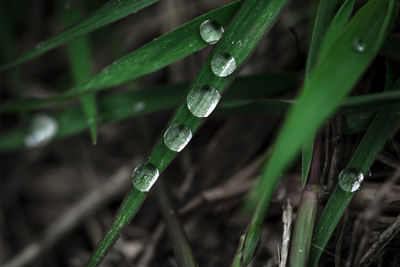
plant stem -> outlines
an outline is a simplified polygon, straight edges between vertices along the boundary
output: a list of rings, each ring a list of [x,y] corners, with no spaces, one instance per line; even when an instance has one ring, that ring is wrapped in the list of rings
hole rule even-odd
[[[314,224],[319,202],[319,198],[321,193],[321,188],[319,180],[321,167],[322,145],[322,135],[321,132],[316,135],[313,152],[313,156],[311,164],[311,167],[307,183],[303,190],[297,214],[293,238],[292,239],[292,243],[290,257],[290,266],[297,267],[307,266],[308,257],[311,243]]]

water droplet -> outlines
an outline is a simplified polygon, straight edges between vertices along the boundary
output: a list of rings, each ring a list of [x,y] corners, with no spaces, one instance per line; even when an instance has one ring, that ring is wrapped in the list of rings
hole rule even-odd
[[[356,37],[358,38],[354,38],[352,43],[353,47],[356,51],[361,53],[365,51],[366,47],[366,45],[364,41],[360,38]]]
[[[228,76],[234,72],[236,68],[236,64],[235,60],[230,54],[226,53],[221,53],[223,54],[218,54],[214,55],[211,61],[211,68],[214,74],[218,76],[219,77],[224,77]]]
[[[214,44],[218,42],[221,38],[223,34],[224,30],[223,28],[218,22],[210,20],[206,20],[201,23],[199,27],[200,33],[201,38],[207,43],[210,44]]]
[[[164,142],[167,147],[171,150],[174,151],[179,152],[185,147],[192,137],[192,133],[190,129],[184,125],[180,124],[171,124],[167,129],[164,134]]]
[[[243,45],[242,41],[240,40],[239,39],[238,43],[240,47]]]
[[[344,191],[349,192],[354,192],[359,189],[360,185],[364,178],[363,174],[357,170],[352,168],[345,168],[340,172],[339,176],[339,180],[338,182],[340,186]]]
[[[145,108],[146,104],[143,102],[138,102],[134,104],[134,111],[138,112],[143,110]]]
[[[24,140],[26,147],[30,148],[39,147],[45,146],[47,144],[53,139],[56,134],[58,130],[58,126],[57,121],[50,117],[46,115],[38,115],[33,118],[29,127],[28,133]]]
[[[152,163],[146,162],[141,164],[135,168],[132,174],[133,184],[138,190],[144,192],[148,192],[155,182],[159,176],[159,172],[158,168],[153,165]]]
[[[202,86],[198,86],[192,89],[187,96],[187,104],[188,108],[192,114],[196,117],[204,118],[202,117],[208,117],[215,108],[221,98],[221,96],[215,88],[205,85]]]

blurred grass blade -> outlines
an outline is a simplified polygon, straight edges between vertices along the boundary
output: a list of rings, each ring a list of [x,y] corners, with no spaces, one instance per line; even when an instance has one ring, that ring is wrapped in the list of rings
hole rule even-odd
[[[352,169],[361,173],[365,176],[379,152],[387,140],[390,134],[395,128],[400,119],[398,114],[396,111],[400,106],[399,104],[394,104],[381,109],[376,115],[360,143],[356,151],[348,164],[346,169]],[[317,266],[320,257],[336,226],[351,200],[355,192],[350,192],[344,190],[337,184],[327,203],[319,220],[316,228],[314,234],[313,242],[310,254],[310,266]],[[394,90],[400,90],[400,79],[394,87]]]
[[[100,97],[98,102],[99,108],[102,112],[98,114],[98,123],[100,124],[117,121],[131,117],[150,113],[158,111],[171,110],[178,105],[180,100],[190,84],[185,83],[162,86],[157,88],[150,88],[121,93],[116,93]],[[230,106],[237,106],[237,102],[241,102],[245,99],[250,99],[254,97],[267,96],[293,88],[297,82],[297,76],[283,73],[282,74],[256,75],[239,78],[233,82],[231,87],[224,96],[219,107]],[[83,131],[87,129],[87,123],[82,112],[80,107],[73,106],[50,114],[56,120],[59,127],[57,134],[56,139],[64,138]],[[10,132],[0,135],[0,151],[17,149],[24,147],[24,135],[27,133],[25,127],[20,127]]]
[[[57,35],[51,38],[39,43],[33,48],[15,59],[0,66],[0,72],[8,69],[40,55],[59,46],[99,28],[122,18],[130,14],[138,11],[158,1],[159,0],[126,0],[120,1],[110,0],[91,15],[84,19]]]
[[[29,110],[44,106],[44,105],[67,100],[76,96],[82,95],[91,91],[96,91],[121,84],[142,76],[162,68],[195,52],[209,45],[201,39],[198,29],[200,23],[207,19],[218,21],[222,26],[226,26],[240,6],[243,1],[237,1],[210,12],[198,17],[176,29],[150,42],[116,61],[101,72],[95,75],[87,81],[76,86],[65,94],[57,97],[25,101],[24,103],[12,101],[0,103],[0,113],[4,113],[14,111],[20,109]]]
[[[321,43],[335,12],[338,5],[342,0],[320,0],[320,1],[315,21],[309,50],[306,65],[305,80],[307,80],[309,76],[311,71],[315,64],[317,59],[318,51],[320,48]],[[303,188],[306,183],[312,159],[312,155],[314,143],[314,136],[308,139],[303,145],[302,150],[302,184]]]
[[[243,115],[284,115],[296,101],[290,100],[271,99],[255,100],[251,98],[269,95],[295,87],[296,80],[293,75],[280,74],[276,75],[251,76],[243,78],[238,78],[227,92],[216,110],[217,114],[226,116]],[[171,110],[179,103],[188,85],[187,83],[183,83],[154,88],[114,94],[101,97],[98,102],[99,107],[102,111],[97,118],[99,124],[113,122],[132,117],[159,111]],[[400,102],[400,91],[390,91],[388,92],[349,97],[344,99],[336,114],[345,114],[343,133],[350,134],[365,130],[369,125],[377,109],[384,106]],[[81,132],[87,129],[87,123],[79,107],[72,106],[50,114],[56,120],[59,127],[56,139],[64,138]],[[19,149],[24,147],[24,137],[26,129],[22,126],[0,136],[0,151]],[[252,90],[244,90],[250,88]]]
[[[76,84],[82,83],[90,77],[92,73],[91,58],[90,54],[89,39],[86,35],[73,41],[66,46],[70,63],[71,72],[74,80]],[[96,97],[94,93],[90,93],[80,97],[84,114],[85,114],[91,137],[93,144],[97,144],[97,130],[96,119],[97,115],[96,101]],[[63,21],[65,25],[69,25],[79,20],[82,16],[78,10],[71,6],[68,10],[62,10]]]
[[[352,13],[354,6],[355,0],[346,0],[340,7],[338,11],[335,15],[326,32],[325,37],[322,42],[318,54],[319,58],[323,58],[325,54],[335,41],[343,30],[347,23]]]
[[[216,64],[215,59],[226,59],[228,54],[232,56],[235,62],[236,72],[252,52],[265,33],[271,28],[286,2],[286,0],[273,0],[269,1],[259,0],[248,0],[241,8],[229,27],[210,54],[190,87],[191,92],[206,85],[214,88],[220,95],[232,81],[236,75],[223,75],[227,69],[225,65],[220,69],[224,72],[218,72],[215,68]],[[149,158],[149,162],[145,163],[153,167],[150,171],[157,170],[155,177],[164,170],[177,154],[189,142],[192,135],[197,129],[203,121],[203,117],[194,116],[188,108],[186,98],[177,109],[167,128],[166,132],[162,134],[160,138],[157,142]],[[120,217],[131,218],[136,211],[130,210],[130,213],[119,213],[116,217],[110,228],[89,261],[88,266],[94,266],[101,260],[111,247],[119,232],[126,224],[119,223]],[[199,21],[193,30],[199,35],[198,27],[202,21]],[[123,202],[121,210],[125,206],[131,205],[129,202]],[[232,59],[228,59],[227,65],[232,66]],[[171,135],[171,139],[162,137],[165,135]],[[177,140],[177,146],[171,142]],[[215,73],[221,73],[218,77]],[[134,176],[133,181],[138,178]],[[171,132],[167,131],[172,128]],[[180,129],[182,132],[177,133]]]
[[[302,145],[314,134],[326,118],[333,113],[344,97],[355,84],[377,53],[398,10],[394,8],[394,1],[371,0],[361,8],[350,22],[341,32],[333,43],[327,49],[326,53],[318,61],[305,84],[297,104],[292,107],[275,143],[274,149],[263,170],[259,184],[255,188],[247,204],[249,210],[256,205],[250,225],[250,231],[245,241],[244,248],[251,250],[250,255],[254,253],[255,244],[259,241],[260,227],[265,217],[271,195],[280,176],[293,160],[300,150]],[[361,52],[354,47],[354,40],[361,41],[365,43],[365,49]],[[371,17],[376,18],[371,21]]]

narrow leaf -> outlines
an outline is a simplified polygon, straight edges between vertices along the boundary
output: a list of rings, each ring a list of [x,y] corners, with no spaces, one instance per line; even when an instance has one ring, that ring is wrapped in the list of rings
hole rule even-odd
[[[0,72],[20,64],[28,60],[38,56],[44,53],[90,32],[120,19],[130,14],[138,11],[158,1],[159,0],[124,0],[122,1],[110,0],[91,15],[57,35],[39,43],[33,48],[20,56],[19,57],[0,66]]]
[[[90,77],[92,73],[91,58],[90,53],[89,40],[87,36],[83,36],[73,41],[67,45],[68,56],[69,58],[71,71],[74,81],[78,84],[85,81]],[[94,93],[91,93],[81,96],[82,107],[85,115],[90,132],[93,144],[96,144],[97,140],[97,135],[96,116],[97,112],[96,103],[96,98]],[[73,7],[71,7],[66,11],[62,11],[63,19],[64,24],[67,25],[71,24],[80,19],[82,15],[81,15],[79,11]]]

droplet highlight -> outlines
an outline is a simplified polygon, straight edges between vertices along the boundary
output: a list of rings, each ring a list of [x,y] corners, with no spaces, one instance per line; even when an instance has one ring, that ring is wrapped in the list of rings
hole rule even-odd
[[[354,192],[359,189],[360,186],[362,181],[363,181],[364,177],[363,173],[362,173],[355,169],[351,168],[346,168],[341,171],[339,175],[339,182],[338,180],[339,185],[342,189],[343,190],[347,192]]]
[[[190,129],[186,126],[182,124],[173,124],[169,126],[165,132],[163,137],[165,145],[171,150],[176,152],[180,152],[188,143],[192,137],[192,133]]]
[[[354,38],[352,43],[354,50],[355,50],[360,53],[364,52],[366,48],[366,44],[365,43],[362,39],[357,37],[358,38]]]
[[[132,174],[132,182],[136,189],[137,188],[139,191],[144,192],[148,192],[156,181],[159,176],[159,172],[158,168],[151,163],[147,162],[141,164],[135,168]]]
[[[53,139],[57,132],[59,127],[57,121],[49,116],[41,114],[43,115],[38,115],[33,118],[31,122],[28,130],[28,134],[26,136],[24,141],[25,145],[29,148],[42,147],[49,143]]]
[[[216,76],[221,77],[226,77],[233,73],[236,69],[236,62],[234,58],[234,57],[227,53],[221,53],[223,54],[218,54],[214,55],[211,61],[211,67],[212,71]]]
[[[207,43],[210,44],[214,44],[218,42],[221,38],[224,32],[224,28],[217,22],[212,20],[206,20],[201,23],[199,27],[200,33],[201,38]]]
[[[207,117],[210,115],[217,105],[221,98],[220,94],[215,88],[205,85],[201,86],[198,86],[192,89],[187,96],[187,105],[190,112],[196,117],[202,118]]]

